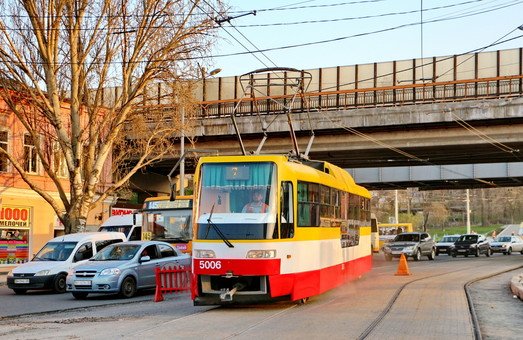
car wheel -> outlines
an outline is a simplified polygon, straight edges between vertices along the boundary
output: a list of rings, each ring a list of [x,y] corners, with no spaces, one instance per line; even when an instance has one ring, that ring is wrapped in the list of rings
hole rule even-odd
[[[507,252],[503,252],[503,255],[507,255]]]
[[[76,299],[81,300],[85,299],[88,295],[88,293],[84,292],[72,292],[73,297]]]
[[[66,291],[66,275],[64,274],[59,274],[55,277],[53,285],[53,290],[57,293],[65,293]]]
[[[523,256],[523,247],[522,250],[521,249],[520,254],[522,254]]]
[[[455,252],[451,252],[451,256],[455,258],[457,255],[457,253]]]
[[[385,255],[385,260],[388,261],[392,261],[392,256],[390,255]]]
[[[512,249],[510,246],[507,252],[507,255],[511,255],[512,251]]]
[[[435,255],[435,256],[439,256],[439,250],[436,250]]]
[[[415,261],[419,261],[421,258],[421,251],[418,249],[415,254],[413,258],[414,258]]]
[[[134,296],[135,295],[137,290],[135,281],[132,277],[128,276],[122,282],[119,295],[122,297],[126,298],[130,298]]]
[[[475,257],[479,257],[480,254],[480,250],[478,246],[475,251]]]
[[[429,261],[430,260],[434,260],[435,259],[435,255],[437,255],[434,249],[433,248],[428,256]]]
[[[466,257],[468,257],[468,253],[467,253],[463,255]]]
[[[488,247],[486,254],[487,257],[489,257],[493,254],[491,249],[489,248]]]
[[[14,293],[18,295],[22,295],[26,294],[27,290],[28,289],[13,289]]]

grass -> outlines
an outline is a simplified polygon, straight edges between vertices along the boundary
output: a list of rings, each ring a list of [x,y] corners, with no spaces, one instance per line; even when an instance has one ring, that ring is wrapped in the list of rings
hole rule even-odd
[[[430,228],[426,231],[437,240],[441,239],[445,235],[460,234],[464,234],[468,231],[466,226],[457,226],[455,227],[450,227],[442,229],[440,228]],[[502,225],[491,225],[489,226],[471,226],[471,231],[479,234],[483,234],[490,237],[495,230],[497,235],[503,230]]]

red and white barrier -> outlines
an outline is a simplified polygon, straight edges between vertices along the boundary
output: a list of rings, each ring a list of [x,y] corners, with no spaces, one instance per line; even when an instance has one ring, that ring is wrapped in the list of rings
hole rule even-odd
[[[170,267],[156,268],[156,291],[154,299],[154,302],[159,302],[164,300],[163,295],[165,293],[173,293],[178,292],[187,291],[191,289],[191,269],[187,267],[180,267],[176,266],[174,267]]]

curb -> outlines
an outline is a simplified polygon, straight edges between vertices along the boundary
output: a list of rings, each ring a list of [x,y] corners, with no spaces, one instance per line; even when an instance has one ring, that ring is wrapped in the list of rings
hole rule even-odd
[[[521,300],[523,300],[523,274],[520,274],[513,277],[512,276],[511,283],[511,290],[515,298],[516,297],[517,297]]]

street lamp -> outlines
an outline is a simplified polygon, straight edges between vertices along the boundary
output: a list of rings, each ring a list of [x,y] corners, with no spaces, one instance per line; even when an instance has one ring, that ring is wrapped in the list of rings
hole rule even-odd
[[[180,194],[181,196],[185,195],[185,150],[184,139],[185,139],[184,135],[185,115],[185,109],[182,104],[181,111],[181,123],[182,129],[181,127],[180,150],[180,157],[182,157],[180,161]],[[214,69],[207,73],[206,72],[204,67],[199,67],[202,75],[203,85],[203,95],[205,92],[205,79],[213,76],[221,72],[223,70],[219,68]],[[205,100],[205,98],[202,99]]]

